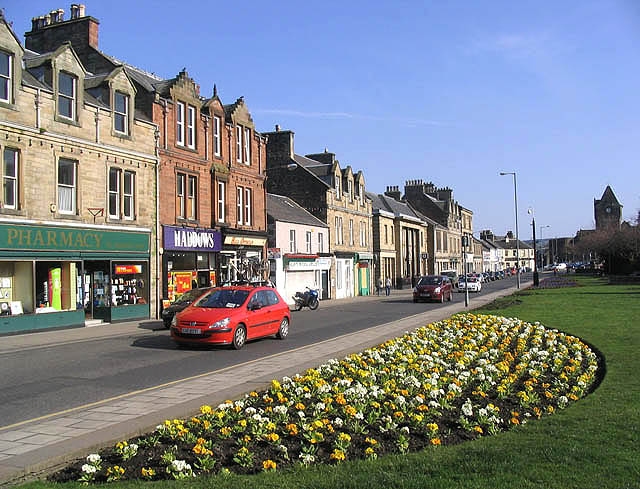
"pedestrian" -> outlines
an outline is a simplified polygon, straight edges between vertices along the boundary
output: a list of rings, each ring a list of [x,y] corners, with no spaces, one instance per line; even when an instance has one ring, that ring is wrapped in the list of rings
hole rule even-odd
[[[380,294],[380,292],[383,287],[383,282],[381,277],[379,277],[377,283],[376,288],[378,297]]]
[[[385,290],[386,296],[388,296],[390,295],[391,285],[391,280],[388,276],[385,283]]]

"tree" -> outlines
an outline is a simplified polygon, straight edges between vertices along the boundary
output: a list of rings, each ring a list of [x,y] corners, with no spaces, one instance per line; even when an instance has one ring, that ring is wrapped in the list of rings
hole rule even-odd
[[[640,271],[640,226],[623,223],[623,226],[597,230],[587,233],[574,243],[577,254],[593,256],[595,254],[603,262],[605,272],[612,274],[628,274],[634,271]]]

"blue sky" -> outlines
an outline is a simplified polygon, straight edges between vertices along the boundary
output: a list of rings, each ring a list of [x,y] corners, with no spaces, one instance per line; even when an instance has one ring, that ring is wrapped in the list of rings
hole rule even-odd
[[[517,173],[519,236],[531,239],[530,207],[534,209],[538,236],[549,237],[573,236],[577,230],[594,228],[593,203],[609,184],[623,206],[623,219],[634,220],[640,209],[640,4],[635,0],[575,0],[559,1],[468,0],[320,1],[229,2],[142,0],[85,1],[86,13],[100,20],[100,50],[168,79],[184,68],[201,87],[202,96],[211,96],[214,83],[224,104],[243,95],[259,131],[273,131],[275,124],[295,132],[295,152],[302,155],[327,150],[335,153],[342,166],[363,171],[368,192],[383,193],[388,185],[404,186],[405,181],[417,179],[454,189],[454,199],[474,213],[474,233],[487,228],[500,235],[515,228],[513,177],[498,175],[501,171]],[[9,0],[4,12],[21,41],[31,28],[31,18],[62,7],[68,20],[70,4],[56,0]]]

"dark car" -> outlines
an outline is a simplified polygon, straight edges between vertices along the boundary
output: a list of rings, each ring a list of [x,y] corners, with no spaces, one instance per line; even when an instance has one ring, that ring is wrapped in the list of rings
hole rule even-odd
[[[451,301],[452,299],[453,286],[450,278],[442,275],[428,275],[420,277],[420,278],[413,290],[413,302],[432,300],[433,301],[444,302],[446,300]]]
[[[195,288],[185,292],[166,308],[161,311],[162,318],[165,328],[169,329],[173,318],[175,314],[183,310],[194,301],[212,289],[210,288]]]

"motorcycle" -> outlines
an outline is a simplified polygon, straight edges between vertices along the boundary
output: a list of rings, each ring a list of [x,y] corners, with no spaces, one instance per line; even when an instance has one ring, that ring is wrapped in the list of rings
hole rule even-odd
[[[312,310],[318,309],[319,303],[318,290],[307,287],[304,292],[296,292],[293,298],[295,302],[294,307],[296,311],[300,311],[304,307],[308,307]]]

